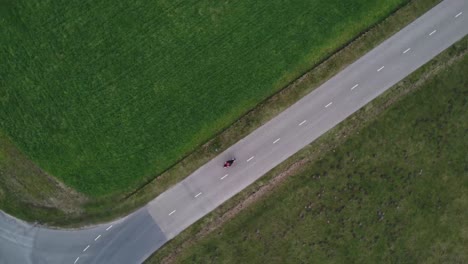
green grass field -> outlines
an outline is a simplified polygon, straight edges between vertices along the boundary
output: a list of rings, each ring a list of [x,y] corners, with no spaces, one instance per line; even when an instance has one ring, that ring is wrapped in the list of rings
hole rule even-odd
[[[209,1],[147,1],[131,2],[69,0],[71,1],[3,1],[0,10],[0,129],[26,154],[48,172],[60,178],[67,184],[88,195],[99,196],[130,190],[162,172],[260,102],[342,46],[368,27],[384,18],[406,0],[373,1],[369,0],[340,1],[298,0],[292,2],[278,1],[241,1],[229,2]]]
[[[428,78],[421,88],[399,101],[372,123],[350,137],[336,149],[325,154],[292,177],[273,193],[247,209],[215,231],[175,255],[176,259],[172,263],[466,263],[468,259],[467,247],[468,243],[467,223],[468,213],[468,157],[466,153],[468,146],[468,62],[466,39],[444,53],[441,57],[425,66],[427,72],[442,68],[438,74],[428,77],[419,71],[405,81],[406,85],[412,85],[417,81]],[[465,52],[464,57],[450,66],[440,67],[451,55]],[[147,263],[160,263],[165,255],[157,254]],[[174,247],[169,247],[165,254],[176,252]],[[372,111],[370,106],[360,112]]]

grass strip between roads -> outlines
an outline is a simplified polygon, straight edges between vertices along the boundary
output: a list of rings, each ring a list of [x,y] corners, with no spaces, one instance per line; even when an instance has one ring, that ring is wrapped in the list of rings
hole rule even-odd
[[[19,216],[27,220],[33,220],[37,219],[42,223],[61,226],[73,226],[110,220],[127,213],[141,206],[174,184],[178,182],[226,148],[245,136],[317,87],[322,83],[384,40],[424,13],[440,1],[436,0],[413,0],[390,16],[357,37],[319,65],[279,92],[263,102],[209,142],[197,149],[187,157],[141,188],[123,198],[121,195],[97,198],[86,197],[67,190],[65,186],[54,180],[38,167],[28,161],[26,157],[16,150],[6,137],[0,136],[0,143],[8,148],[2,149],[0,155],[0,175],[13,175],[15,179],[14,184],[2,177],[0,181],[0,207],[8,213]],[[26,170],[20,166],[24,163],[30,164],[31,170]],[[42,185],[48,195],[43,195],[39,191]],[[25,195],[25,189],[32,190],[31,195]],[[24,188],[24,186],[37,186],[34,188]],[[72,194],[67,196],[68,191]]]
[[[466,153],[468,146],[468,77],[468,36],[460,41],[399,83],[316,141],[292,157],[227,203],[182,233],[153,255],[146,263],[348,263],[463,263],[468,261],[467,247],[468,189],[468,159]],[[289,174],[267,192],[243,204],[285,172]]]

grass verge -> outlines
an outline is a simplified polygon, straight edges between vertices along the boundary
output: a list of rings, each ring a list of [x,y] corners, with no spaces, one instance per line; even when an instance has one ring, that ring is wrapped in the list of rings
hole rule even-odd
[[[221,151],[237,141],[305,95],[317,87],[324,81],[364,54],[379,43],[387,38],[439,2],[438,0],[414,0],[401,8],[395,13],[359,36],[296,81],[292,83],[282,90],[259,105],[236,122],[230,127],[156,178],[134,192],[124,197],[120,195],[115,196],[87,199],[86,203],[76,203],[81,205],[73,211],[79,214],[57,214],[53,212],[54,208],[47,204],[36,208],[40,213],[33,210],[24,210],[20,208],[27,208],[33,204],[22,199],[20,194],[23,190],[17,188],[13,190],[19,198],[10,200],[14,206],[4,207],[7,212],[17,215],[20,210],[29,219],[38,219],[42,222],[54,225],[76,225],[84,223],[96,222],[109,220],[131,211],[147,202],[188,175],[194,170],[216,155]],[[4,181],[0,181],[0,186],[4,193],[13,191],[10,185]],[[35,181],[47,181],[36,176]],[[7,208],[14,208],[19,209],[14,211]],[[120,201],[116,207],[115,203],[116,200]],[[29,184],[25,180],[22,184]],[[75,203],[75,199],[70,203]]]
[[[87,201],[86,197],[78,193],[60,182],[54,177],[50,176],[30,160],[16,148],[14,144],[5,136],[0,133],[0,208],[15,216],[28,221],[60,219],[81,214],[83,210],[81,206]]]
[[[468,240],[465,221],[467,215],[464,209],[468,204],[467,189],[468,161],[464,152],[468,147],[467,129],[468,81],[464,73],[468,70],[467,37],[460,41],[322,137],[301,151],[231,200],[185,231],[153,255],[146,263],[252,263],[267,261],[275,263],[368,262],[420,262],[443,263],[465,262],[468,257],[464,251]]]

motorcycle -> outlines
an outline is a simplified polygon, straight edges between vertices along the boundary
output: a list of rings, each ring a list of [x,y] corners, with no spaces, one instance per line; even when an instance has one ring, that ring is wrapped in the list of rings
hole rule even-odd
[[[231,167],[233,163],[234,163],[236,159],[235,158],[233,159],[227,160],[224,164],[224,168],[226,168]]]

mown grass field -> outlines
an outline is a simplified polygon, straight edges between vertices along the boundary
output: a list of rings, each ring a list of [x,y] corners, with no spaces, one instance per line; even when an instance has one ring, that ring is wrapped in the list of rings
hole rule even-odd
[[[308,0],[255,2],[251,1],[221,2],[217,1],[141,1],[130,2],[69,0],[71,1],[8,1],[2,3],[0,21],[0,129],[28,156],[45,170],[81,192],[96,197],[130,190],[162,172],[273,93],[281,88],[373,24],[384,18],[406,0],[373,1],[369,0],[331,1]]]
[[[392,106],[377,119],[350,137],[339,147],[325,154],[292,177],[273,193],[247,209],[215,231],[174,255],[173,263],[465,263],[468,259],[466,250],[468,243],[467,223],[468,213],[468,157],[466,153],[468,146],[468,77],[468,59],[465,39],[447,51],[436,60],[423,68],[433,71],[441,67],[439,74],[425,75],[419,71],[408,78],[407,85],[425,80],[424,85]],[[465,50],[465,56],[450,66],[441,66],[453,55]],[[147,263],[160,263],[165,256],[157,253]],[[361,111],[372,111],[372,106]]]

